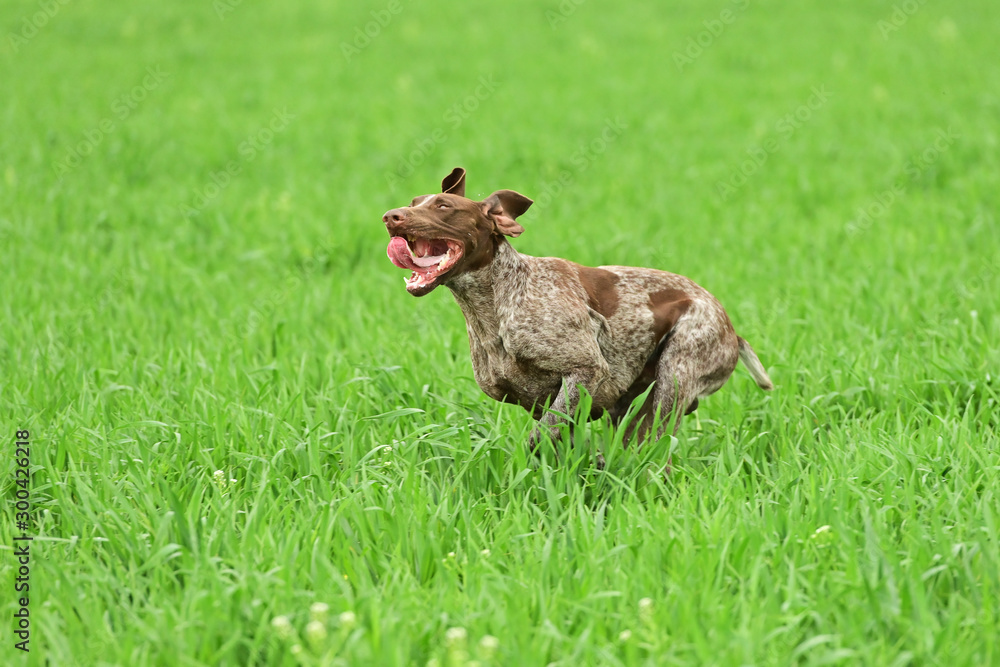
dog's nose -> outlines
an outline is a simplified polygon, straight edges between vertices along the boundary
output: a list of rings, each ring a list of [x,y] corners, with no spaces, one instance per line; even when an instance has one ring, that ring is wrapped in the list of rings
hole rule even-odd
[[[387,224],[394,223],[398,224],[404,222],[406,215],[404,208],[396,208],[385,213],[383,217],[383,222]]]

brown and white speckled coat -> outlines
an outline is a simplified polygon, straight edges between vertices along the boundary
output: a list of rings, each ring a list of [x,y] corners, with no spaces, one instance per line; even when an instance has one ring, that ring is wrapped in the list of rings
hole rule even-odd
[[[532,412],[555,441],[560,437],[560,415],[575,412],[582,387],[592,396],[592,418],[606,412],[618,424],[633,400],[656,382],[633,424],[642,439],[649,434],[657,407],[663,417],[658,436],[671,421],[677,429],[681,416],[695,410],[699,399],[716,391],[727,381],[741,357],[760,388],[770,390],[772,383],[750,346],[736,334],[724,308],[710,293],[686,277],[653,269],[618,266],[585,267],[561,258],[528,256],[517,252],[505,238],[524,232],[516,220],[533,202],[514,191],[501,190],[479,203],[464,197],[465,171],[457,168],[442,182],[442,194],[416,197],[409,207],[393,209],[382,217],[392,237],[387,254],[397,266],[413,270],[406,289],[420,297],[442,284],[450,288],[462,310],[467,323],[475,379],[484,392],[495,399],[517,404]],[[532,435],[532,448],[538,443],[539,430]]]

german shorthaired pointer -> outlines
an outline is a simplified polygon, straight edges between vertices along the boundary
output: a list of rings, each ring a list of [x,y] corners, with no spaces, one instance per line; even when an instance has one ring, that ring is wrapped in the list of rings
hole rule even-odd
[[[657,423],[657,438],[673,423],[675,433],[682,416],[696,410],[699,400],[724,386],[740,358],[761,390],[772,390],[773,384],[748,342],[737,336],[723,307],[710,293],[686,277],[654,269],[617,266],[587,267],[559,258],[526,256],[516,251],[505,237],[517,237],[525,230],[516,221],[533,201],[512,190],[498,190],[479,203],[465,197],[465,170],[457,167],[442,181],[442,193],[418,196],[408,206],[390,210],[382,217],[391,237],[386,253],[396,266],[413,271],[405,283],[408,293],[421,297],[443,284],[451,290],[466,318],[475,380],[491,398],[523,406],[541,422],[529,441],[534,451],[545,427],[555,443],[560,439],[562,416],[575,413],[583,386],[592,397],[591,419],[608,412],[613,423],[619,424],[633,400],[655,383],[625,437],[636,431],[641,442],[649,436],[658,407],[663,421]]]

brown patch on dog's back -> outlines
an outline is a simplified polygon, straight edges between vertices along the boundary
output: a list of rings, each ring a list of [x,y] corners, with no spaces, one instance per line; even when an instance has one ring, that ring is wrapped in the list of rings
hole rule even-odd
[[[690,306],[692,302],[691,297],[683,291],[675,289],[666,289],[649,295],[649,307],[652,312],[654,320],[654,331],[656,340],[660,341],[673,329],[677,322]]]
[[[619,307],[619,297],[616,286],[620,279],[618,275],[608,270],[576,265],[578,277],[587,294],[589,307],[607,318],[612,317]]]

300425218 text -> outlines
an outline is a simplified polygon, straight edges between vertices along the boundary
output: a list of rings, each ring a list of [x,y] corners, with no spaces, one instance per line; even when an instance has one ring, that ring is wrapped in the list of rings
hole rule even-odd
[[[30,487],[30,434],[28,430],[18,430],[15,434],[15,458],[14,481],[15,525],[20,534],[14,536],[14,556],[17,568],[14,586],[17,608],[14,614],[14,635],[17,640],[14,645],[17,650],[29,652],[30,630],[29,594],[30,586],[30,544],[33,538],[28,532],[31,518]]]

